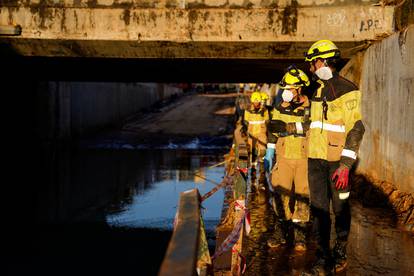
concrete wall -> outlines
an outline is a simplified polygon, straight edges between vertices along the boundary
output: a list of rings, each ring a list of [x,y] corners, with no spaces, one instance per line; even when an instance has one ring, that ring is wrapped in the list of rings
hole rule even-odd
[[[107,83],[101,82],[97,83],[91,82],[49,82],[39,86],[39,107],[40,121],[39,135],[46,139],[61,139],[76,138],[107,126],[114,125],[120,122],[127,117],[142,109],[148,108],[156,102],[167,98],[175,94],[179,94],[183,91],[178,88],[163,84],[147,83]]]
[[[414,50],[414,25],[410,25],[407,30],[395,34],[371,46],[362,57],[362,63],[360,79],[360,87],[363,94],[363,119],[366,127],[366,131],[360,151],[360,162],[358,170],[375,180],[393,183],[398,189],[404,192],[414,192]],[[358,75],[357,66],[348,66],[347,73]]]

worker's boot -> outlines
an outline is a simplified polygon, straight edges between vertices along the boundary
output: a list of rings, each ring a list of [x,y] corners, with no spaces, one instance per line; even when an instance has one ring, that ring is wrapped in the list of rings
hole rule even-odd
[[[334,275],[331,267],[328,260],[327,259],[319,258],[312,266],[309,271],[302,272],[301,276],[329,276]]]
[[[311,276],[309,275],[315,276],[319,275],[320,276],[327,276],[334,275],[334,274],[331,257],[329,247],[321,247],[319,244],[318,247],[315,253],[316,257],[316,261],[312,264],[311,268],[305,272],[304,272],[300,275],[305,276]]]
[[[286,240],[286,232],[285,234],[286,228],[286,222],[284,221],[278,220],[275,225],[275,230],[273,235],[267,242],[268,247],[274,249],[276,249],[286,245],[287,241]]]
[[[308,228],[307,230],[307,224],[303,222],[298,222],[300,223],[294,223],[294,250],[299,253],[303,253],[307,249],[306,242]]]
[[[345,241],[336,241],[335,245],[333,249],[333,255],[335,268],[335,272],[339,273],[340,272],[346,269],[347,265],[348,265],[347,258],[346,250],[347,242]]]

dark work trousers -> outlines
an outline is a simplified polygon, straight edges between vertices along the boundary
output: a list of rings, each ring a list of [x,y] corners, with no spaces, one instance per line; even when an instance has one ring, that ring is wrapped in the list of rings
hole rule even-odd
[[[308,177],[310,193],[311,211],[313,219],[313,233],[316,239],[318,246],[318,257],[329,259],[330,257],[330,234],[331,230],[330,207],[331,200],[335,219],[336,241],[346,245],[350,228],[351,217],[348,199],[343,200],[339,199],[338,191],[336,190],[335,185],[331,180],[331,178],[334,172],[339,166],[339,161],[335,162],[331,162],[321,159],[314,159],[308,158]]]

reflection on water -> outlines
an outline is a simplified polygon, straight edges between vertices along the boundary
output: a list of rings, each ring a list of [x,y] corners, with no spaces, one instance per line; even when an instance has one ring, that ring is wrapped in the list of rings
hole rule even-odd
[[[27,209],[27,214],[34,214],[27,221],[34,222],[27,225],[16,238],[22,242],[10,246],[10,253],[6,257],[6,275],[125,275],[129,274],[144,275],[156,275],[166,250],[170,236],[180,192],[197,187],[202,195],[213,188],[213,184],[195,176],[197,174],[219,183],[224,175],[224,167],[206,168],[223,160],[223,152],[204,150],[107,150],[99,149],[77,150],[49,150],[42,160],[42,170],[34,194],[30,195],[36,203]],[[219,219],[223,202],[223,191],[218,191],[203,204],[205,218],[209,229],[213,231]]]
[[[38,188],[37,220],[43,222],[96,221],[106,221],[106,210],[110,211],[111,215],[107,217],[111,225],[115,223],[114,219],[118,219],[122,226],[143,226],[137,221],[143,219],[170,219],[174,217],[176,205],[178,201],[179,193],[187,189],[199,188],[201,194],[215,186],[201,178],[196,177],[195,172],[219,183],[224,174],[223,166],[210,169],[205,168],[222,160],[222,154],[218,151],[176,150],[111,150],[94,149],[81,151],[61,151],[53,153],[54,157],[46,160],[48,169]],[[219,192],[206,203],[205,215],[207,219],[218,218],[223,194]],[[117,209],[125,210],[124,214],[114,215]]]
[[[187,169],[153,169],[148,173],[151,173],[151,178],[150,187],[144,190],[136,189],[131,191],[132,195],[128,202],[116,208],[112,208],[106,218],[109,225],[113,226],[140,227],[164,229],[172,229],[173,222],[180,193],[190,189],[197,188],[202,196],[216,185],[203,179],[206,178],[215,182],[220,182],[224,175],[224,171],[223,167],[217,167],[208,169],[206,166],[214,164],[211,160],[205,160],[201,163],[200,155],[194,155],[190,157],[190,167]],[[224,194],[222,190],[220,190],[203,203],[203,217],[207,231],[213,231],[220,217]]]

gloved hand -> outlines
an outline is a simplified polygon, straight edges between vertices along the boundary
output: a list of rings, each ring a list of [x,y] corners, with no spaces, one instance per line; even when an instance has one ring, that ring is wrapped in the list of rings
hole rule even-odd
[[[269,124],[269,128],[270,132],[275,133],[279,133],[279,136],[283,137],[288,135],[295,134],[296,134],[296,124],[292,122],[293,123],[286,123],[280,120],[271,120]]]
[[[349,168],[346,166],[342,164],[340,164],[340,166],[336,169],[331,178],[334,183],[337,190],[343,189],[347,189],[348,188],[349,174]]]
[[[269,123],[268,127],[270,131],[270,132],[275,133],[279,133],[286,132],[286,123],[280,120],[270,120]]]
[[[272,168],[273,162],[273,158],[275,153],[275,149],[273,148],[267,148],[266,151],[266,153],[264,157],[264,167],[266,172],[270,173],[270,171]]]
[[[296,134],[296,124],[294,123],[287,123],[286,126],[286,132],[289,134]]]

